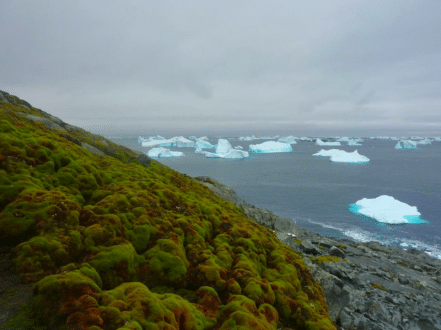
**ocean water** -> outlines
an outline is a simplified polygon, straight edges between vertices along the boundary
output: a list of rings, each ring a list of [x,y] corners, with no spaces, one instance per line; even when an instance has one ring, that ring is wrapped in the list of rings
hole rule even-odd
[[[349,238],[359,241],[377,241],[387,244],[419,249],[434,257],[441,259],[441,142],[435,141],[430,145],[419,145],[417,150],[394,150],[397,141],[377,139],[373,140],[365,139],[361,146],[346,146],[344,141],[341,147],[328,147],[316,146],[314,142],[302,142],[292,145],[293,153],[251,154],[249,158],[241,160],[231,160],[206,158],[201,154],[195,154],[193,148],[169,148],[173,151],[184,151],[185,157],[157,159],[162,163],[180,172],[193,176],[210,176],[233,188],[240,197],[259,207],[271,210],[279,215],[293,219],[299,226],[308,230],[331,237]],[[371,218],[356,215],[350,211],[350,205],[363,198],[375,198],[381,195],[388,195],[411,206],[416,206],[421,216],[428,223],[391,225],[379,222]],[[328,157],[311,156],[322,149],[333,148],[351,152],[357,149],[360,154],[368,157],[370,162],[365,164],[332,163]],[[138,136],[121,136],[117,138],[109,137],[112,141],[146,153],[150,148],[143,148],[138,143]],[[249,144],[258,144],[267,140],[242,141],[229,136],[230,143],[234,146],[240,145],[247,152]],[[218,137],[208,137],[211,143],[216,145]]]

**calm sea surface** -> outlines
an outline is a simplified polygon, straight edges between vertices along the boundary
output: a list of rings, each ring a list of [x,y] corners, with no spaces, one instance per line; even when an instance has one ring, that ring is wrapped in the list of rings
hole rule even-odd
[[[433,256],[441,259],[441,142],[434,141],[431,145],[419,145],[417,150],[394,150],[397,141],[365,139],[361,146],[352,147],[343,142],[341,147],[326,147],[316,146],[314,142],[302,142],[292,145],[293,153],[251,154],[249,158],[242,160],[210,159],[195,153],[193,148],[170,148],[171,151],[183,151],[186,156],[175,158],[159,158],[160,162],[180,172],[193,176],[211,176],[234,189],[240,197],[259,207],[269,209],[282,216],[292,218],[300,227],[328,236],[349,238],[361,241],[375,240],[390,245],[406,244],[410,247],[422,250]],[[381,195],[389,195],[402,202],[417,207],[421,218],[429,222],[422,224],[389,225],[355,215],[348,210],[349,204],[354,203],[363,198],[375,198]],[[333,148],[358,152],[371,160],[368,164],[346,164],[329,162],[329,157],[311,156],[322,149]],[[120,138],[109,138],[116,143],[138,150],[146,152],[151,148],[143,148],[139,145],[137,136]],[[249,144],[257,144],[268,140],[240,141],[236,138],[229,138],[230,143],[234,146],[240,145],[247,152]],[[217,144],[217,137],[208,139],[213,144]]]

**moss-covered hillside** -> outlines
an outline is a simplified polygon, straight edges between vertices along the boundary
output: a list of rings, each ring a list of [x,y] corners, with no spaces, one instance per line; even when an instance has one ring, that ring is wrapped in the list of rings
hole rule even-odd
[[[0,100],[0,245],[14,246],[16,270],[34,285],[33,309],[37,323],[50,329],[188,329],[276,329],[284,327],[294,329],[336,329],[329,317],[322,290],[312,277],[300,256],[279,241],[272,231],[250,220],[234,205],[216,196],[207,188],[189,177],[100,137],[61,122],[58,127],[34,117],[39,117],[56,122],[55,118],[10,95]]]

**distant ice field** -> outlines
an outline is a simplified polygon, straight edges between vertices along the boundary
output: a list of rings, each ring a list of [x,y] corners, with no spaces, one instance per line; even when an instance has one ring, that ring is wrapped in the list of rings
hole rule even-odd
[[[217,158],[207,158],[190,148],[170,148],[170,150],[184,152],[185,157],[159,159],[160,162],[180,172],[193,176],[211,176],[234,189],[240,197],[259,207],[267,208],[282,216],[290,218],[303,228],[328,236],[348,238],[360,241],[376,240],[385,244],[420,249],[441,260],[441,141],[434,141],[428,145],[419,144],[416,150],[395,149],[396,141],[392,140],[364,139],[361,146],[347,146],[345,142],[336,148],[349,152],[356,150],[371,160],[364,164],[337,163],[312,155],[324,148],[311,142],[297,140],[297,144],[292,144],[292,153],[259,154],[251,153],[248,158],[241,160],[232,160]],[[350,205],[364,198],[373,199],[383,195],[391,196],[397,200],[410,206],[416,206],[421,216],[428,223],[388,224],[377,221],[372,218],[356,214],[350,211]],[[151,148],[143,148],[138,143],[138,136],[127,138],[119,138],[112,141],[147,153]],[[247,152],[249,145],[261,143],[267,140],[243,141],[236,137],[228,139],[233,147],[240,146]],[[210,144],[216,144],[219,137],[209,137]]]

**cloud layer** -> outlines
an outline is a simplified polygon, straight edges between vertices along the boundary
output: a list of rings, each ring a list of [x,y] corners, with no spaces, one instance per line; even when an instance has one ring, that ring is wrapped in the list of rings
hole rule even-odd
[[[22,1],[6,2],[1,5],[0,36],[2,47],[0,54],[0,88],[18,96],[70,123],[96,130],[153,130],[157,131],[246,130],[310,130],[312,134],[348,130],[360,132],[397,129],[441,134],[441,21],[439,17],[441,2],[436,0],[414,1],[322,1],[310,2],[280,1],[273,5],[266,1],[223,1],[218,3],[203,1],[158,1],[121,3],[116,1],[50,1],[34,2]]]

